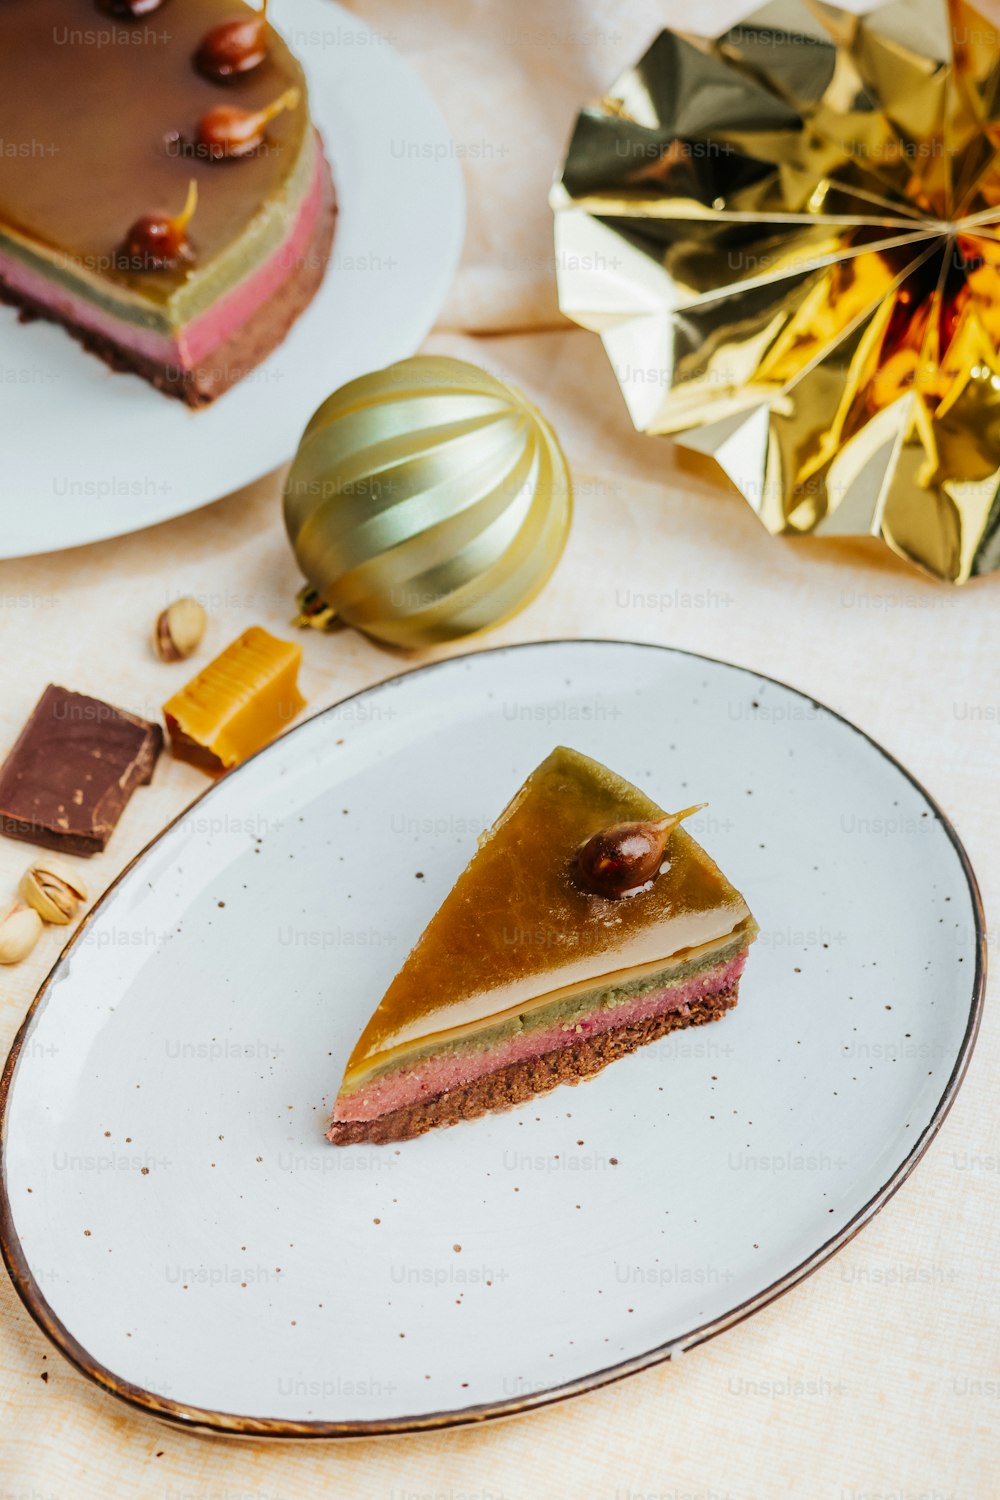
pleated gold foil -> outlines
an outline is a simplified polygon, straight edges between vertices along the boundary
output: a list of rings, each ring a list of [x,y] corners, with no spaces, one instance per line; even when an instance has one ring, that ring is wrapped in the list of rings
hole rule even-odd
[[[571,518],[572,492],[568,468],[552,428],[521,393],[468,362],[446,357],[420,355],[342,386],[318,409],[306,429],[287,480],[284,498],[286,528],[300,566],[309,584],[299,622],[325,626],[335,616],[388,643],[413,649],[452,639],[500,623],[526,604],[545,583],[563,550]]]
[[[600,103],[581,112],[553,200],[560,304],[569,317],[601,335],[635,425],[650,434],[682,434],[683,444],[715,458],[772,533],[880,537],[897,553],[940,579],[961,583],[1000,567],[1000,41],[996,25],[961,0],[894,0],[861,17],[819,0],[775,0],[711,41],[665,30]]]

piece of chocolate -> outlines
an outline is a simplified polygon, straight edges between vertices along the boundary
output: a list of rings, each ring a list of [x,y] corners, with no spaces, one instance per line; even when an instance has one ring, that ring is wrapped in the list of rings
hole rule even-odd
[[[80,856],[103,851],[135,787],[149,783],[164,741],[161,727],[94,698],[50,684],[42,695],[0,770],[0,834]]]

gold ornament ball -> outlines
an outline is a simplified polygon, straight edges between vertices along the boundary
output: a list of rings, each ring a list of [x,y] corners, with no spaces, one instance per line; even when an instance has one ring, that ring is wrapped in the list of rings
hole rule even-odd
[[[311,588],[332,614],[381,641],[405,648],[425,647],[495,626],[527,604],[547,581],[563,550],[571,520],[572,488],[567,463],[551,426],[520,392],[471,363],[446,356],[416,356],[350,382],[331,395],[314,414],[303,435],[283,492],[285,523],[295,556]]]

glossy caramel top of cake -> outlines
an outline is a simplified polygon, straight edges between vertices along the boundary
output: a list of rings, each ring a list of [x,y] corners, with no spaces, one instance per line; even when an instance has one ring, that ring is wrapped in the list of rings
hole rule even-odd
[[[620,822],[663,818],[664,812],[645,793],[585,755],[561,746],[542,762],[481,841],[479,849],[423,933],[365,1028],[348,1063],[345,1082],[366,1072],[374,1059],[432,1035],[466,1028],[518,1006],[526,1007],[573,987],[645,967],[728,939],[743,924],[754,928],[747,904],[714,862],[682,828],[675,829],[666,848],[666,866],[648,887],[616,900],[587,893],[573,878],[578,847],[599,830]]]
[[[0,0],[0,227],[56,256],[160,303],[214,261],[291,181],[310,132],[303,73],[287,46],[271,28],[266,60],[244,79],[216,83],[198,73],[192,59],[206,33],[219,22],[256,12],[241,0],[170,0],[141,20],[123,20],[110,15],[94,0]],[[240,159],[214,160],[181,152],[177,138],[194,141],[200,119],[214,106],[231,103],[256,111],[293,86],[302,90],[299,104],[271,121],[263,148]],[[180,213],[191,178],[198,182],[198,204],[189,229],[195,259],[174,268],[140,273],[116,268],[114,258],[128,230],[143,214]]]

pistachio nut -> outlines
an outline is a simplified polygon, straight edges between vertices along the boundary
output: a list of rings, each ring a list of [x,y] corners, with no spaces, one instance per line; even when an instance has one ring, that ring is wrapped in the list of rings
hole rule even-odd
[[[189,657],[201,642],[207,623],[207,615],[202,605],[193,597],[183,597],[174,602],[161,612],[156,622],[153,639],[154,650],[162,661],[175,662]]]
[[[81,877],[50,858],[35,863],[25,871],[19,884],[19,894],[22,900],[45,921],[53,924],[64,925],[70,922],[76,914],[80,901],[86,899],[87,891]]]
[[[37,912],[17,901],[0,914],[0,964],[11,965],[18,963],[32,951],[42,931],[42,921]]]

